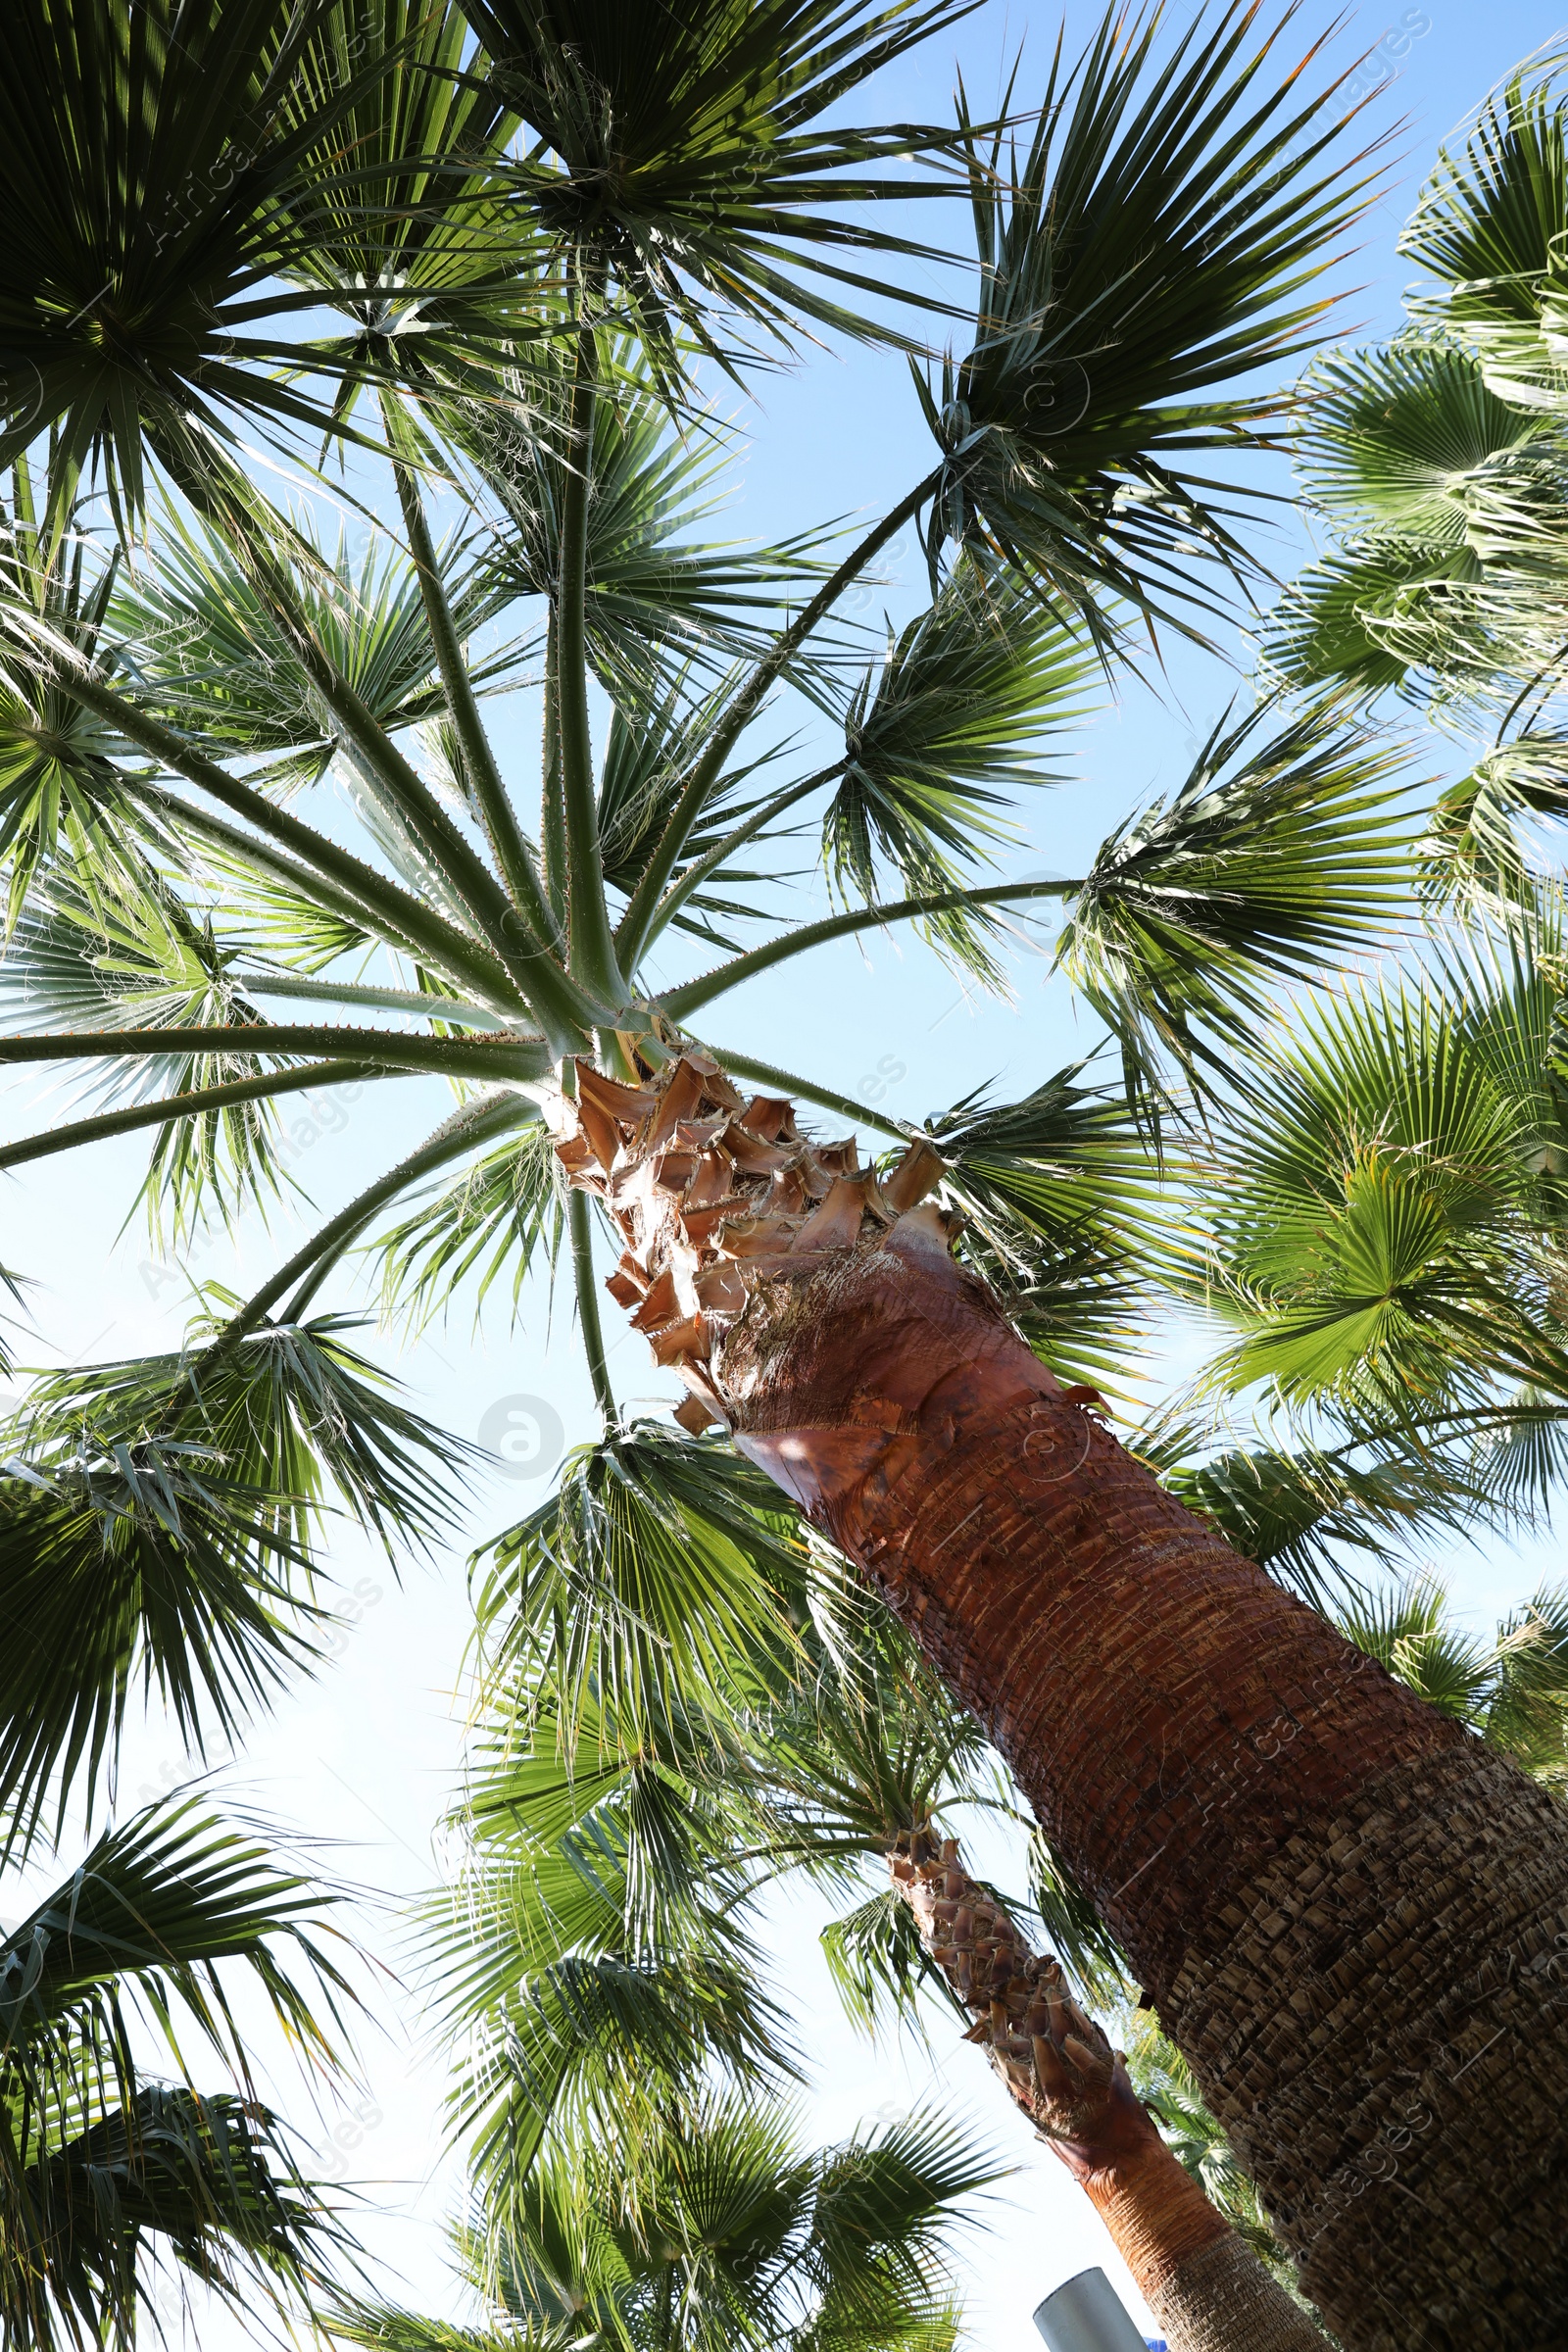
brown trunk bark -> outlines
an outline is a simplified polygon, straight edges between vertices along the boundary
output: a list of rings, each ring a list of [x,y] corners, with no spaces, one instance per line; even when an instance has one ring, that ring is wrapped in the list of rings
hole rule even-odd
[[[857,1170],[853,1147],[803,1144],[788,1103],[744,1099],[710,1063],[688,1054],[643,1087],[620,1088],[582,1069],[580,1102],[561,1106],[559,1151],[573,1180],[603,1194],[628,1244],[611,1288],[693,1395],[879,1587],[996,1741],[1067,1862],[1126,1950],[1300,2264],[1302,2288],[1354,2352],[1559,2352],[1568,2336],[1568,1809],[1386,1674],[1173,1500],[1023,1346],[980,1282],[954,1263],[938,1212],[910,1205],[924,1183],[919,1148],[884,1188]]]
[[[918,1832],[904,1838],[889,1862],[894,1886],[908,1905],[925,1949],[977,2023],[966,2037],[981,2044],[1012,2099],[1083,2186],[1161,2327],[1171,2352],[1325,2352],[1325,2337],[1220,2215],[1169,2148],[1131,2086],[1124,2061],[1098,2026],[1075,2005],[1056,1959],[1031,1950],[1004,1910],[961,1868],[956,1843]]]

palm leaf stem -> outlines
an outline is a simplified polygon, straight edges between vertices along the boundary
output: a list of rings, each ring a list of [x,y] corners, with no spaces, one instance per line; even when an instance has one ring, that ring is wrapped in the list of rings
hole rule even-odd
[[[1022,903],[1044,898],[1070,896],[1086,887],[1081,879],[952,890],[848,911],[787,933],[698,977],[662,993],[656,1002],[659,1010],[679,1022],[689,1013],[762,970],[830,940],[863,930],[956,908]]]
[[[558,931],[527,844],[519,828],[481,717],[437,562],[417,479],[406,455],[394,456],[393,470],[409,545],[448,704],[480,809],[491,853],[513,898],[538,940],[547,947],[555,941]],[[382,410],[389,440],[395,445],[406,437],[406,428],[389,392],[382,392]]]
[[[553,1062],[543,1040],[524,1034],[502,1034],[492,1038],[427,1038],[386,1030],[259,1024],[81,1031],[0,1037],[0,1063],[134,1055],[217,1054],[250,1056],[261,1053],[328,1055],[338,1047],[343,1060],[477,1080],[510,1078],[534,1083],[547,1076]]]
[[[651,934],[653,918],[687,841],[727,757],[774,681],[851,582],[941,485],[947,463],[919,482],[856,547],[761,657],[720,719],[682,791],[623,918],[618,934],[627,963],[634,968]]]
[[[248,1102],[331,1084],[360,1083],[389,1074],[375,1063],[318,1062],[297,1068],[215,1085],[80,1120],[0,1147],[0,1168],[14,1166],[146,1126],[164,1124]]]
[[[300,1286],[284,1312],[285,1324],[297,1321],[328,1272],[379,1209],[413,1184],[513,1125],[539,1117],[537,1106],[525,1099],[510,1094],[465,1104],[439,1125],[420,1147],[368,1187],[326,1223],[282,1265],[229,1322],[197,1366],[197,1371],[228,1352],[257,1327],[297,1281]]]
[[[416,991],[312,979],[297,975],[245,971],[241,977],[247,996],[278,997],[377,1009],[408,1011],[424,1017],[481,1029],[506,1029],[513,1025],[507,1015],[457,999],[434,996]]]
[[[541,850],[546,893],[558,923],[564,918],[567,861],[564,811],[562,790],[559,714],[559,615],[553,600],[546,623],[546,649],[543,683],[541,834]]]
[[[508,1028],[529,1012],[505,969],[465,934],[433,918],[449,944],[440,946],[428,936],[411,936],[410,928],[200,806],[194,806],[147,780],[125,777],[125,786],[135,797],[239,863],[276,881],[312,905],[351,924],[356,932],[372,931],[378,940],[421,965],[441,972],[453,987],[470,989],[495,1014],[500,1025]],[[363,870],[373,880],[380,880],[368,866]]]
[[[562,507],[556,686],[556,712],[566,866],[568,969],[579,982],[617,1004],[625,996],[604,887],[588,704],[588,662],[586,616],[591,470],[597,401],[597,342],[595,326],[585,318],[578,333],[570,414],[570,437]]]
[[[691,896],[731,856],[769,823],[813,791],[834,780],[845,768],[848,760],[842,759],[806,779],[782,789],[683,872],[662,897],[648,925],[643,953],[650,947]],[[625,924],[615,934],[619,944]]]
[[[591,1209],[587,1195],[574,1189],[569,1196],[568,1220],[575,1290],[582,1337],[596,1400],[608,1430],[618,1425],[618,1412],[609,1374],[592,1254]]]
[[[777,1090],[781,1095],[797,1096],[834,1113],[901,1141],[907,1141],[913,1130],[834,1090],[826,1089],[767,1062],[703,1041],[703,1050],[710,1054],[726,1072]]]
[[[518,918],[497,877],[474,851],[343,674],[323,653],[298,603],[285,567],[267,551],[253,523],[242,480],[227,485],[220,470],[194,464],[190,450],[166,438],[159,453],[173,479],[199,513],[227,542],[333,718],[390,797],[419,846],[465,904],[495,952],[552,1027],[562,1029],[561,1043],[591,1024],[562,972],[546,957],[525,956],[514,943]]]
[[[65,690],[163,764],[202,790],[291,853],[305,865],[347,893],[361,920],[368,914],[432,955],[444,968],[473,973],[487,997],[515,1004],[529,1002],[500,961],[403,889],[230,773],[176,732],[121,695],[100,675],[86,671],[63,673],[59,682]],[[159,792],[158,802],[184,818],[196,814],[174,797]],[[246,838],[223,829],[226,846],[251,847]],[[290,868],[289,880],[297,885],[299,876]],[[148,798],[146,787],[132,786]]]

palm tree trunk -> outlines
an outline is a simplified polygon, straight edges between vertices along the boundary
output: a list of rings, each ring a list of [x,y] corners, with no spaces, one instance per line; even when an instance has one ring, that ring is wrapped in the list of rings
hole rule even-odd
[[[1055,1958],[1030,1950],[1004,1909],[960,1866],[956,1842],[918,1833],[903,1838],[889,1861],[894,1886],[908,1906],[923,1946],[977,2023],[967,2037],[980,2043],[1015,2103],[1084,2187],[1160,2325],[1171,2352],[1326,2352],[1322,2333],[1222,2217],[1167,2145],[1131,2086],[1123,2058],[1074,2003]]]
[[[1568,2173],[1568,1808],[1393,1679],[1177,1503],[1020,1342],[982,1284],[954,1262],[942,1216],[916,1201],[934,1156],[918,1146],[883,1185],[857,1168],[853,1147],[804,1144],[788,1102],[746,1099],[706,1057],[688,1054],[635,1088],[581,1070],[579,1101],[558,1107],[558,1151],[574,1181],[604,1195],[628,1246],[610,1288],[692,1393],[685,1419],[716,1418],[881,1590],[1005,1756],[1061,1855],[1121,1943],[1300,2265],[1301,2288],[1354,2352],[1541,2352],[1568,2341],[1568,2247],[1561,2225]]]

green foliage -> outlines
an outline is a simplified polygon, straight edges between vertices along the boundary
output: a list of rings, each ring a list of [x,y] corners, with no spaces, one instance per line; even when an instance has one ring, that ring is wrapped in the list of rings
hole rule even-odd
[[[187,1800],[164,1803],[101,1838],[72,1877],[0,1942],[0,2303],[7,2342],[36,2352],[89,2342],[128,2348],[135,2339],[138,2304],[168,2265],[250,2311],[258,2293],[282,2310],[308,2302],[342,2236],[284,2149],[276,2119],[255,2096],[221,1971],[224,1962],[242,1967],[299,2049],[331,2069],[347,1982],[308,1931],[324,1898],[273,1863],[263,1846]],[[178,2034],[183,2026],[237,2074],[242,2093],[200,2094],[189,2082]],[[146,2079],[133,2056],[130,2027],[138,2016],[164,2040],[185,2079],[172,2084]]]
[[[1157,14],[1105,15],[1076,65],[1064,69],[1057,50],[1033,130],[1021,151],[999,130],[989,142],[961,112],[982,282],[973,347],[922,399],[944,462],[928,531],[933,564],[946,539],[960,539],[983,564],[1003,559],[1060,614],[1081,617],[1102,639],[1125,604],[1152,613],[1198,600],[1194,575],[1244,568],[1226,486],[1191,469],[1191,456],[1254,443],[1275,409],[1269,400],[1213,397],[1219,387],[1300,351],[1317,333],[1325,306],[1297,300],[1363,202],[1367,180],[1343,157],[1328,168],[1316,98],[1302,100],[1294,71],[1271,84],[1271,40],[1247,53],[1251,18],[1242,6],[1223,6],[1194,23],[1156,64]]]
[[[728,1710],[751,1681],[765,1681],[787,1663],[793,1646],[792,1608],[798,1613],[806,1584],[806,1560],[792,1510],[765,1477],[720,1442],[687,1440],[658,1424],[642,1421],[571,1454],[555,1494],[486,1549],[490,1566],[475,1594],[477,1634],[491,1690],[525,1676],[527,1688],[548,1688],[567,1727],[578,1720],[590,1692],[629,1739],[689,1708]]]
[[[1220,1378],[1235,1388],[1260,1378],[1297,1404],[1315,1398],[1377,1423],[1494,1396],[1509,1375],[1564,1394],[1549,1227],[1559,1212],[1562,1111],[1547,1053],[1556,995],[1519,939],[1492,957],[1479,954],[1442,984],[1359,991],[1310,1014],[1270,1048],[1248,1108],[1225,1124],[1212,1209],[1215,1303],[1246,1335],[1220,1361]]]
[[[458,2242],[466,2270],[490,2300],[507,2344],[551,2345],[569,2324],[573,2342],[589,2347],[637,2347],[639,2352],[729,2352],[736,2343],[768,2343],[792,2352],[952,2352],[956,2319],[941,2260],[969,2200],[1000,2175],[987,2151],[938,2118],[924,2113],[828,2149],[808,2150],[787,2109],[749,2094],[710,2090],[668,2105],[630,2153],[588,2145],[537,2171],[499,2233],[487,2213]],[[454,2340],[436,2328],[422,2334],[408,2316],[362,2305],[346,2331],[351,2341],[405,2352],[436,2352]]]
[[[1148,1151],[1124,1101],[1107,1089],[1078,1084],[1085,1065],[1077,1062],[1055,1073],[1016,1104],[999,1104],[977,1090],[929,1123],[927,1131],[945,1160],[939,1198],[962,1215],[958,1253],[985,1277],[1031,1347],[1065,1380],[1109,1378],[1123,1358],[1137,1316],[1142,1286],[1135,1260],[1151,1206],[1152,1171]]]
[[[695,0],[677,10],[630,16],[612,0],[570,0],[546,16],[523,0],[464,0],[465,9],[493,63],[494,85],[537,141],[509,172],[509,186],[563,274],[612,294],[646,345],[667,365],[684,334],[716,353],[715,332],[732,323],[784,339],[799,318],[857,335],[875,333],[862,309],[833,299],[835,285],[883,294],[888,284],[832,257],[875,258],[882,273],[892,256],[927,258],[925,250],[886,230],[843,218],[837,208],[942,186],[879,169],[938,137],[912,129],[823,128],[817,118],[849,98],[872,73],[965,14],[961,0],[918,8],[909,0],[870,11],[858,0]]]
[[[330,1616],[312,1596],[311,1545],[332,1496],[383,1540],[425,1538],[444,1523],[455,1446],[409,1412],[345,1342],[341,1317],[256,1333],[238,1347],[71,1369],[38,1377],[0,1438],[0,1512],[5,1529],[0,1595],[0,1798],[15,1838],[31,1835],[53,1788],[60,1801],[114,1759],[132,1685],[157,1690],[187,1744],[200,1747],[211,1727],[230,1737],[291,1668],[309,1664]]]
[[[1568,1792],[1568,1594],[1562,1587],[1545,1588],[1500,1623],[1494,1638],[1469,1633],[1452,1624],[1445,1587],[1431,1579],[1417,1578],[1341,1609],[1340,1624],[1349,1640],[1432,1703],[1518,1761],[1537,1781],[1560,1793]]]
[[[386,1311],[404,1316],[416,1330],[449,1309],[454,1291],[469,1276],[476,1276],[475,1318],[497,1277],[510,1268],[513,1317],[516,1318],[524,1280],[541,1256],[554,1279],[564,1229],[564,1187],[551,1140],[541,1121],[525,1125],[518,1137],[477,1159],[448,1184],[429,1187],[410,1200],[409,1212],[376,1243]]]
[[[703,537],[724,503],[716,487],[735,436],[713,417],[701,417],[678,432],[625,342],[606,334],[599,343],[600,390],[590,461],[585,581],[587,654],[599,679],[620,708],[641,709],[689,664],[706,670],[761,650],[790,592],[820,576],[816,534],[805,533],[767,549]],[[561,570],[563,518],[568,478],[570,368],[566,353],[544,346],[511,378],[512,399],[488,404],[457,404],[436,414],[500,511],[489,552],[490,574],[500,587],[524,598],[551,597]]]
[[[1027,593],[965,566],[955,571],[932,607],[889,640],[882,663],[864,674],[844,710],[845,765],[823,819],[823,851],[828,876],[847,899],[877,900],[879,863],[892,867],[906,896],[959,886],[995,845],[1017,838],[1004,813],[1022,789],[1053,781],[1030,757],[1041,736],[1081,715],[1088,661],[1083,645],[1050,619]],[[932,941],[992,981],[998,976],[994,954],[986,939],[995,921],[958,905],[925,925]]]
[[[1195,1083],[1231,1066],[1236,1046],[1251,1039],[1266,1011],[1265,979],[1316,976],[1335,956],[1385,935],[1397,914],[1407,873],[1401,747],[1363,732],[1332,699],[1289,716],[1262,707],[1234,726],[1220,721],[1177,794],[1121,827],[1102,845],[1063,922],[1055,957],[1120,1042],[1130,1099],[1151,1094],[1166,1055]]]
[[[143,436],[177,437],[235,413],[266,424],[326,421],[320,404],[276,369],[294,354],[289,329],[319,294],[287,287],[289,264],[314,243],[316,196],[306,159],[345,105],[341,89],[308,132],[290,131],[279,117],[308,42],[327,10],[317,0],[284,23],[276,0],[153,0],[147,7],[96,0],[20,0],[0,28],[0,178],[12,229],[0,267],[0,327],[6,351],[0,466],[53,426],[69,472],[99,455],[134,509],[144,497]],[[333,355],[321,348],[315,364],[330,372]]]
[[[1438,323],[1480,359],[1493,391],[1511,405],[1526,410],[1561,407],[1565,365],[1561,239],[1568,226],[1568,150],[1556,56],[1547,56],[1532,83],[1523,69],[1511,75],[1481,109],[1462,153],[1446,147],[1400,241],[1400,250],[1438,282],[1423,292],[1416,315]]]
[[[320,779],[338,749],[338,731],[296,648],[235,552],[212,526],[185,522],[172,512],[160,518],[156,560],[120,585],[109,614],[124,663],[132,666],[146,706],[215,750],[266,757],[266,782],[282,791]],[[395,731],[443,715],[445,701],[431,677],[434,654],[416,576],[395,546],[373,535],[356,562],[344,537],[331,552],[304,542],[293,594],[312,640],[380,726]],[[455,544],[440,559],[444,588],[460,629],[476,634],[495,608],[495,588]],[[473,666],[476,690],[516,666],[518,648],[504,647]]]

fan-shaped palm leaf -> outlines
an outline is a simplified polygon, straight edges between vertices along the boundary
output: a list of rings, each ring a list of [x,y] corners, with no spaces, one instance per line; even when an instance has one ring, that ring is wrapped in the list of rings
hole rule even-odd
[[[1568,375],[1568,341],[1564,335],[1561,240],[1568,227],[1568,145],[1554,59],[1548,58],[1533,81],[1521,70],[1485,104],[1463,152],[1446,148],[1400,241],[1400,249],[1439,281],[1418,305],[1418,314],[1435,318],[1478,355],[1494,391],[1521,407],[1561,408]]]
[[[320,2208],[282,2146],[275,2118],[255,2099],[220,1964],[241,1963],[297,2045],[332,2067],[347,1983],[307,1930],[324,1898],[276,1866],[264,1847],[186,1800],[172,1800],[100,1839],[74,1874],[0,1943],[0,2111],[8,2121],[0,2150],[0,2304],[8,2341],[36,2352],[91,2341],[128,2347],[157,2266],[170,2261],[237,2304],[260,2290],[278,2303],[308,2301],[342,2231]],[[238,2073],[245,2097],[149,2082],[138,2075],[127,2028],[137,2011],[157,2029],[183,2069],[178,2034],[183,2021]],[[306,1979],[288,1968],[287,1946],[306,1964]]]
[[[1432,992],[1358,994],[1311,1016],[1295,1038],[1283,1040],[1244,1132],[1234,1127],[1226,1153],[1235,1191],[1219,1196],[1216,1229],[1223,1297],[1252,1335],[1227,1360],[1231,1380],[1270,1377],[1286,1395],[1362,1397],[1374,1416],[1490,1393],[1498,1377],[1544,1375],[1555,1391],[1558,1352],[1536,1221],[1555,1196],[1562,1131],[1545,1054],[1553,993],[1526,961],[1466,967],[1478,1001]]]
[[[1191,454],[1245,445],[1273,412],[1268,402],[1211,399],[1218,386],[1303,348],[1317,329],[1324,306],[1297,299],[1366,198],[1354,162],[1324,170],[1330,134],[1317,129],[1317,101],[1302,105],[1294,72],[1270,85],[1271,41],[1247,54],[1251,11],[1226,5],[1185,30],[1166,59],[1155,58],[1158,16],[1107,14],[1075,67],[1054,63],[1027,152],[1012,152],[999,135],[986,154],[965,121],[982,293],[973,348],[922,398],[945,461],[929,527],[933,561],[947,537],[961,539],[986,564],[1002,555],[1058,610],[1105,632],[1121,600],[1152,612],[1194,597],[1193,561],[1240,568],[1225,486],[1191,470]]]
[[[0,465],[54,425],[69,475],[99,452],[132,507],[143,499],[143,436],[238,412],[270,423],[328,421],[319,400],[276,371],[298,349],[289,329],[320,297],[284,282],[291,260],[314,243],[316,200],[306,159],[327,134],[333,112],[292,130],[279,118],[308,42],[329,13],[322,0],[287,16],[277,0],[154,0],[147,8],[86,0],[18,0],[0,30],[0,173],[11,230],[0,266],[0,329],[5,349]],[[330,102],[340,118],[353,93],[353,81]]]
[[[1054,781],[1032,755],[1043,734],[1081,715],[1089,659],[1084,645],[1053,622],[1023,590],[986,582],[971,565],[957,569],[932,608],[889,640],[883,662],[864,675],[843,711],[846,757],[842,775],[823,817],[823,850],[829,877],[846,894],[871,904],[878,896],[878,864],[889,864],[908,896],[940,890],[966,879],[991,846],[1014,836],[1004,814],[1022,789]],[[936,941],[994,980],[995,959],[985,941],[986,920],[957,908],[927,926]]]
[[[556,1495],[487,1548],[491,1565],[476,1594],[477,1627],[492,1689],[524,1671],[556,1692],[567,1725],[575,1721],[590,1689],[625,1737],[638,1738],[640,1725],[689,1705],[732,1704],[748,1677],[773,1670],[792,1645],[788,1608],[804,1590],[807,1564],[792,1512],[763,1476],[722,1445],[686,1441],[654,1423],[641,1423],[578,1450],[568,1461]]]
[[[1102,848],[1063,923],[1055,956],[1119,1039],[1131,1096],[1155,1084],[1160,1053],[1168,1054],[1194,1080],[1218,1063],[1217,1046],[1241,1039],[1264,1009],[1264,976],[1294,977],[1320,968],[1326,959],[1385,933],[1407,871],[1400,747],[1361,731],[1333,701],[1284,719],[1265,737],[1272,713],[1265,706],[1235,726],[1217,725],[1178,793],[1113,834]]]
[[[720,509],[714,486],[733,437],[715,418],[698,419],[678,434],[623,340],[601,338],[599,393],[589,466],[585,605],[587,651],[602,683],[619,702],[645,703],[669,666],[708,665],[760,652],[789,592],[822,576],[821,533],[803,533],[773,549],[699,537]],[[497,579],[514,594],[555,598],[561,581],[566,486],[572,464],[569,418],[571,376],[564,362],[543,349],[513,378],[514,399],[441,409],[438,418],[501,510],[491,554]]]
[[[512,175],[516,194],[571,273],[612,292],[651,344],[670,358],[683,331],[715,351],[714,330],[723,319],[780,334],[800,317],[859,336],[877,331],[863,310],[832,298],[835,284],[884,295],[889,257],[925,257],[925,250],[884,228],[846,220],[838,207],[937,191],[945,182],[880,170],[941,140],[932,130],[821,128],[818,118],[843,104],[871,74],[967,12],[963,0],[868,8],[862,0],[696,0],[678,10],[629,14],[611,0],[559,0],[546,12],[516,0],[462,0],[489,58],[493,86],[538,141]],[[836,257],[865,257],[857,270]],[[874,255],[883,276],[865,273]]]
[[[14,1835],[30,1830],[54,1782],[62,1803],[83,1770],[93,1776],[115,1752],[132,1681],[160,1690],[188,1744],[201,1745],[208,1720],[231,1734],[251,1708],[266,1703],[285,1669],[310,1659],[324,1613],[308,1595],[311,1538],[332,1494],[388,1544],[439,1526],[450,1501],[445,1479],[462,1449],[403,1407],[346,1343],[341,1317],[260,1331],[238,1345],[52,1373],[36,1381],[5,1431],[0,1501],[7,1532],[0,1585],[0,1803],[14,1812]]]

